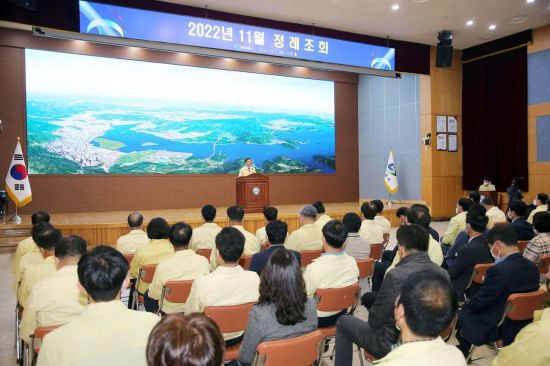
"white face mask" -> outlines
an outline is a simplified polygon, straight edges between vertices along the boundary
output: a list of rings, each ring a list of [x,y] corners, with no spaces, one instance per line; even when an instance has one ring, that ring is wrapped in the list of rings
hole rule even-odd
[[[456,214],[457,214],[461,213],[459,211],[459,209],[457,206],[455,210]]]
[[[537,206],[535,205],[537,205],[537,201],[535,198],[533,201],[533,205]]]
[[[484,181],[483,184],[483,185],[488,186],[489,184],[489,182],[488,181]]]
[[[496,246],[494,245],[493,245],[490,250],[491,255],[492,255],[496,262],[499,258],[500,250],[499,251],[497,255],[496,256],[493,252],[493,248]]]

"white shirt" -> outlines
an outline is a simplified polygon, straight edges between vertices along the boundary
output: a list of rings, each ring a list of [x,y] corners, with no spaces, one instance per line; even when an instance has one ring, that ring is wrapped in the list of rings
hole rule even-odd
[[[261,245],[263,244],[268,240],[265,226],[258,229],[257,229],[256,233],[256,237],[258,241],[260,244]]]
[[[371,244],[382,244],[384,241],[383,234],[383,230],[379,224],[374,220],[363,220],[359,231],[359,235],[363,238],[367,240]]]
[[[490,229],[494,226],[494,223],[499,222],[506,222],[506,214],[497,207],[495,206],[488,210],[487,209],[486,215],[489,219],[487,227]]]
[[[238,177],[245,177],[252,174],[255,174],[256,172],[255,168],[252,166],[249,167],[245,165],[245,166],[240,169]]]
[[[393,350],[383,358],[374,362],[375,365],[393,366],[466,366],[466,362],[463,355],[455,346],[446,344],[439,336],[432,340],[406,343],[399,346]]]
[[[130,253],[134,253],[138,248],[147,244],[151,241],[150,240],[147,235],[147,233],[140,229],[134,229],[127,234],[122,236],[117,240],[116,247],[117,250],[124,254]]]
[[[374,220],[382,229],[383,233],[389,233],[391,229],[391,225],[390,221],[383,216],[379,215],[378,215],[376,216],[375,216]]]
[[[196,251],[199,249],[215,249],[215,238],[220,231],[221,231],[221,227],[215,223],[211,222],[209,223],[205,223],[193,230],[192,237],[190,243],[190,248]]]
[[[296,251],[311,250],[315,250],[322,249],[323,245],[323,240],[322,242],[323,235],[321,229],[314,223],[306,224],[301,227],[293,232],[289,235],[285,245],[287,249],[291,249]]]
[[[333,219],[329,216],[325,214],[323,214],[318,218],[317,219],[315,224],[322,230],[325,224],[332,220]]]
[[[243,255],[252,255],[260,251],[260,244],[258,240],[255,235],[251,233],[244,229],[243,225],[233,225],[232,227],[240,231],[244,235],[245,239],[245,243],[244,248]],[[217,261],[217,252],[214,247],[211,253],[209,261],[210,261],[210,269],[213,270],[218,266]]]

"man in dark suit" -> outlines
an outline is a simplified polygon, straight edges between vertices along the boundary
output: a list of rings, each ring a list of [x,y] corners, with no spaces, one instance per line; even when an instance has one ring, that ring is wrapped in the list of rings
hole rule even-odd
[[[526,220],[524,216],[526,212],[527,208],[526,204],[522,201],[515,200],[511,202],[508,209],[508,216],[511,221],[511,226],[515,231],[517,236],[517,240],[531,240],[534,236],[533,226]]]
[[[475,203],[471,205],[466,217],[466,233],[469,238],[467,244],[458,250],[454,263],[448,270],[452,283],[454,291],[459,301],[464,301],[464,294],[472,275],[474,266],[480,263],[490,263],[494,261],[492,256],[484,233],[488,222],[488,218],[484,213],[483,207],[479,204]],[[474,291],[469,291],[468,296],[472,296]]]
[[[288,228],[285,222],[278,220],[273,220],[266,225],[266,232],[269,244],[270,244],[269,248],[253,255],[250,265],[249,270],[256,272],[259,276],[264,268],[269,258],[273,252],[280,248],[284,248],[284,242],[286,238]],[[296,258],[299,264],[301,262],[301,258],[299,252],[293,250],[289,250]]]
[[[466,357],[470,351],[472,344],[480,345],[502,339],[505,345],[511,343],[521,328],[525,324],[506,320],[501,329],[496,328],[504,313],[507,299],[510,294],[536,291],[539,287],[539,275],[537,266],[522,256],[518,249],[516,233],[510,225],[494,227],[488,234],[488,240],[491,245],[491,253],[496,258],[495,265],[488,269],[483,283],[471,300],[465,303],[458,317],[458,327],[457,338],[459,342],[458,347]]]

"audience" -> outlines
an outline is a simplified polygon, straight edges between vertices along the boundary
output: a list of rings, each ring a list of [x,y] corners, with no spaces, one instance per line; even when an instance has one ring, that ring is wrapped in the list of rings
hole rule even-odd
[[[265,250],[253,255],[250,265],[249,270],[255,272],[260,275],[269,259],[272,254],[279,249],[284,248],[284,244],[287,234],[288,225],[284,222],[276,219],[269,222],[266,227],[267,241],[269,247]],[[296,258],[299,264],[301,260],[299,252],[293,250],[289,250]]]
[[[371,202],[376,206],[377,210],[377,214],[374,219],[374,220],[382,229],[383,233],[389,233],[391,228],[391,224],[390,221],[383,216],[384,204],[381,200],[376,199]]]
[[[532,262],[538,265],[542,256],[550,255],[550,212],[546,211],[535,213],[533,220],[533,224],[536,235],[527,245],[523,253],[524,257],[528,259]]]
[[[344,214],[343,221],[344,225],[348,231],[348,235],[344,249],[345,253],[357,260],[362,259],[369,258],[370,254],[370,243],[365,239],[359,236],[359,232],[361,225],[361,218],[356,214],[352,212]]]
[[[54,254],[55,246],[61,238],[61,232],[48,223],[43,222],[32,227],[32,233],[33,240],[39,248],[42,258],[40,262],[35,263],[34,260],[30,263],[26,261],[30,253],[29,253],[22,258],[20,266],[20,273],[21,277],[17,295],[19,303],[24,309],[27,304],[27,300],[34,285],[57,271]]]
[[[152,312],[157,312],[164,285],[169,281],[186,280],[193,280],[200,276],[205,275],[209,273],[209,264],[207,259],[202,256],[197,254],[189,248],[189,243],[193,232],[192,227],[185,223],[181,222],[173,225],[169,231],[169,238],[174,250],[174,254],[158,263],[153,279],[144,297],[144,305],[146,310]],[[185,312],[185,304],[177,303],[171,303],[165,299],[161,311],[166,314],[181,313]]]
[[[283,248],[277,250],[271,255],[261,276],[259,290],[260,294],[258,302],[251,310],[249,314],[247,327],[239,354],[239,362],[243,365],[251,364],[258,344],[262,342],[298,336],[315,330],[317,326],[316,301],[306,295],[304,283],[299,263],[291,252]]]
[[[21,337],[26,343],[30,343],[30,337],[38,326],[64,324],[82,312],[88,303],[87,298],[82,295],[77,285],[78,281],[77,266],[79,259],[86,251],[87,241],[77,236],[62,237],[55,245],[55,259],[57,271],[39,282],[31,289],[27,304],[24,310],[20,326]]]
[[[201,214],[205,222],[205,223],[193,230],[193,234],[191,238],[190,245],[191,249],[195,251],[199,249],[215,249],[215,239],[216,235],[220,232],[221,228],[218,224],[214,223],[214,218],[215,220],[217,210],[213,205],[209,204],[203,206],[201,210]]]
[[[465,229],[466,225],[466,213],[473,202],[468,198],[461,198],[457,204],[456,211],[457,215],[453,217],[450,221],[449,226],[442,239],[442,243],[449,246],[453,244],[458,234]]]
[[[278,213],[278,209],[274,207],[268,207],[270,206],[263,208],[263,213],[265,220],[266,225],[271,222],[277,219]],[[266,246],[268,240],[266,231],[266,227],[265,226],[260,228],[256,231],[256,237],[262,248]]]
[[[286,248],[298,251],[311,250],[317,250],[322,249],[323,245],[322,235],[322,228],[318,227],[315,223],[317,212],[314,206],[310,205],[304,205],[299,211],[299,218],[300,228],[290,234],[286,242]]]
[[[431,261],[427,253],[429,240],[429,236],[424,228],[416,224],[401,226],[397,232],[398,249],[402,259],[400,263],[386,275],[375,301],[369,311],[368,321],[366,322],[352,316],[342,316],[337,320],[336,345],[336,357],[335,366],[348,366],[352,364],[353,342],[377,358],[381,358],[390,352],[392,346],[398,339],[398,331],[395,326],[394,311],[395,301],[401,290],[402,283],[415,272],[425,271],[429,272],[428,276],[443,276],[448,282],[448,274],[440,267]]]
[[[315,208],[317,212],[316,217],[316,225],[321,229],[323,228],[325,224],[331,220],[333,219],[325,213],[325,209],[324,205],[320,200],[316,202],[311,205]]]
[[[142,229],[143,221],[143,217],[139,212],[134,212],[128,216],[127,220],[130,231],[129,233],[122,236],[117,240],[116,247],[117,250],[124,254],[131,253],[133,254],[138,248],[148,244],[150,240],[146,233]]]
[[[148,366],[219,366],[223,364],[224,344],[223,338],[217,325],[214,321],[202,314],[195,313],[187,316],[179,314],[165,316],[155,326],[151,332],[147,343],[146,356]]]
[[[527,221],[531,224],[533,224],[533,219],[535,214],[539,212],[549,211],[548,210],[548,194],[544,193],[538,193],[536,197],[533,202],[533,204],[537,207],[533,210],[532,210],[528,217]]]
[[[494,185],[493,185],[491,181],[488,177],[484,177],[483,180],[483,184],[481,185],[480,186],[478,190],[482,192],[491,191],[496,191],[496,189]]]
[[[494,225],[496,223],[506,222],[506,217],[505,213],[498,208],[492,198],[488,197],[484,197],[481,202],[486,210],[486,214],[489,220],[487,227],[490,230]]]
[[[457,338],[459,342],[458,347],[467,358],[472,344],[480,345],[502,339],[505,345],[511,343],[520,327],[525,324],[521,322],[508,324],[506,320],[501,328],[497,330],[497,325],[501,319],[508,296],[513,293],[522,293],[534,291],[539,288],[539,277],[537,267],[519,253],[516,233],[510,225],[493,227],[488,235],[488,240],[491,245],[491,253],[495,258],[495,264],[488,269],[482,285],[474,296],[464,304],[459,314]]]
[[[396,216],[399,220],[400,225],[405,225],[408,223],[407,218],[409,208],[405,207],[399,207],[396,212]]]
[[[120,300],[121,289],[129,284],[128,274],[128,265],[122,254],[113,248],[105,246],[98,246],[83,255],[78,263],[78,274],[79,286],[88,296],[90,303],[81,314],[75,317],[68,323],[53,331],[45,336],[39,353],[37,365],[42,366],[79,365],[146,365],[145,351],[149,334],[159,319],[156,315],[126,309]]]
[[[508,213],[508,217],[511,222],[511,226],[515,231],[517,236],[517,240],[530,240],[534,237],[533,226],[528,222],[526,220],[524,216],[527,209],[526,204],[522,201],[516,200],[509,203]]]
[[[344,225],[338,220],[330,220],[323,228],[323,243],[324,253],[307,266],[303,275],[305,283],[307,295],[312,297],[317,289],[334,288],[343,288],[354,284],[358,282],[359,272],[355,259],[344,252],[343,246],[347,238],[348,231]],[[347,312],[347,308],[339,312],[329,312],[317,311],[319,327],[325,327],[334,325],[339,317]]]
[[[430,226],[428,226],[427,230],[430,235],[435,241],[439,242],[439,233],[434,229]],[[429,215],[429,207],[423,204],[413,204],[409,209],[418,208],[416,207],[424,209],[427,213]],[[430,222],[431,220],[431,215],[430,217]]]
[[[359,231],[359,235],[363,238],[367,240],[371,244],[382,244],[384,241],[383,234],[383,230],[379,224],[375,220],[378,210],[377,206],[371,202],[364,202],[361,206],[361,212],[364,220],[363,220]]]
[[[233,227],[227,227],[222,229],[216,237],[216,251],[218,266],[214,271],[207,275],[196,278],[194,282],[186,305],[185,314],[190,314],[194,312],[203,312],[206,307],[213,306],[235,305],[257,301],[259,293],[259,276],[254,272],[245,270],[237,263],[244,252],[245,238],[241,231]],[[223,334],[227,346],[238,344],[242,339],[242,332]]]
[[[479,204],[481,200],[481,196],[480,193],[476,191],[471,191],[473,192],[469,192],[468,198],[474,203]]]
[[[465,366],[466,362],[463,356],[454,346],[448,345],[439,336],[450,324],[457,310],[456,300],[446,279],[426,273],[421,272],[411,275],[402,286],[400,295],[396,300],[396,306],[394,310],[395,325],[400,329],[400,340],[389,354],[376,363],[381,365],[434,366]]]

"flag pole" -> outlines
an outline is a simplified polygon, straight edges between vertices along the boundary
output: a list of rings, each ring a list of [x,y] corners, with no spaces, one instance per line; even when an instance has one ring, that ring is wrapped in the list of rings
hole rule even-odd
[[[15,215],[10,218],[10,222],[14,222],[16,224],[21,224],[23,220],[22,221],[22,217],[18,215],[18,206],[19,205],[15,204]]]

